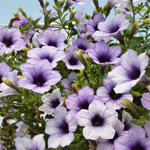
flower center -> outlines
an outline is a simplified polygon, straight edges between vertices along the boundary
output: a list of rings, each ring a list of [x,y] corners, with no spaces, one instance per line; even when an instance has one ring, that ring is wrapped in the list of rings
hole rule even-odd
[[[52,108],[56,108],[60,103],[59,99],[58,98],[56,99],[51,101],[51,104]]]
[[[140,74],[141,74],[140,69],[140,68],[135,67],[137,66],[133,66],[131,70],[130,68],[130,71],[127,72],[128,76],[131,80],[135,80],[135,79],[139,78]]]
[[[74,57],[71,57],[69,60],[69,64],[72,65],[76,65],[78,61],[78,59]]]
[[[115,140],[119,137],[118,134],[119,133],[115,133],[115,135],[113,139],[109,139],[109,142],[113,144]]]
[[[11,38],[10,37],[8,38],[4,37],[2,41],[2,43],[4,43],[6,47],[10,47],[13,43]]]
[[[40,74],[38,75],[34,77],[33,76],[34,84],[35,84],[40,87],[44,84],[46,80],[45,79],[42,74]]]
[[[94,27],[95,32],[96,31],[100,29],[98,29],[98,25],[97,23]]]
[[[91,121],[94,127],[95,126],[103,126],[105,121],[104,120],[104,119],[97,114],[92,118],[92,120]]]
[[[88,109],[89,105],[88,101],[84,101],[80,103],[80,108],[83,109]]]
[[[85,45],[81,45],[81,43],[78,47],[79,49],[86,50],[87,49]]]
[[[48,56],[42,56],[41,59],[46,59],[51,63],[53,60],[50,56],[46,55]]]
[[[117,24],[116,26],[112,26],[110,29],[110,33],[116,33],[114,32],[118,31],[119,27]]]
[[[60,129],[64,134],[69,133],[69,129],[68,124],[65,120],[63,120],[59,127]]]
[[[48,46],[52,46],[57,47],[57,42],[55,41],[49,40],[47,44]]]
[[[99,54],[98,59],[100,63],[110,62],[110,59],[109,55],[100,55]]]
[[[119,99],[122,95],[120,94],[116,94],[114,90],[112,89],[110,93],[109,94],[112,99],[115,100]]]
[[[131,150],[145,150],[147,149],[143,146],[142,146],[140,142],[137,142],[133,147],[132,145]]]

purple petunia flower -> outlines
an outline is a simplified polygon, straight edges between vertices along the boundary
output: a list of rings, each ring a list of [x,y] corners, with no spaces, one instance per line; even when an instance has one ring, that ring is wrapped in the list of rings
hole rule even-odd
[[[35,48],[27,52],[27,56],[32,59],[28,59],[27,62],[34,64],[37,62],[35,61],[43,60],[45,59],[49,61],[53,67],[53,68],[57,66],[57,62],[61,60],[65,57],[65,53],[62,51],[58,51],[56,47],[50,46],[44,46],[41,48]]]
[[[141,100],[143,107],[144,107],[148,110],[150,110],[150,84],[148,87],[149,93],[143,93],[142,96]]]
[[[94,14],[93,20],[91,19],[88,20],[87,25],[88,30],[90,31],[93,38],[97,41],[101,41],[103,38],[105,41],[109,41],[111,38],[111,36],[105,36],[107,37],[99,36],[94,36],[94,32],[99,31],[98,26],[98,25],[100,22],[104,22],[105,20],[105,19],[100,13],[95,15]]]
[[[85,16],[84,18],[83,13],[85,9],[83,7],[80,11],[76,11],[75,15],[75,19],[78,19],[80,23],[81,22],[85,20]]]
[[[15,140],[15,142],[16,150],[45,150],[45,144],[46,146],[45,142],[44,137],[43,139],[44,134],[40,134],[35,136],[34,135],[33,139],[31,139],[27,136],[21,137],[17,137]]]
[[[126,53],[121,56],[121,63],[120,61],[121,66],[119,66],[115,67],[112,71],[108,73],[108,75],[111,79],[113,81],[117,83],[118,83],[114,89],[115,92],[118,93],[123,93],[127,91],[128,91],[139,82],[143,82],[143,80],[145,77],[145,69],[147,66],[149,61],[149,57],[146,54],[146,52],[141,54],[138,57],[136,52],[130,48]]]
[[[45,36],[41,37],[42,36],[38,37],[39,44],[40,43],[42,45],[49,46],[53,46],[60,50],[63,50],[65,47],[64,41],[66,38],[64,34],[60,33],[55,33],[55,31],[48,29],[46,30],[45,30],[43,34]]]
[[[77,121],[80,126],[85,126],[83,130],[83,134],[86,139],[96,140],[97,139],[100,137],[104,139],[111,139],[114,137],[115,133],[115,131],[113,127],[112,126],[117,120],[118,115],[117,112],[109,110],[106,110],[106,106],[98,101],[94,101],[89,105],[89,109],[87,110],[83,110],[83,109],[77,113],[76,117]]]
[[[122,40],[122,36],[120,32],[121,31],[122,31],[128,28],[129,24],[129,20],[127,20],[125,19],[125,15],[121,13],[122,14],[118,14],[114,16],[111,20],[108,20],[104,22],[100,22],[98,25],[98,29],[101,31],[96,31],[94,34],[94,36],[112,36],[121,42]]]
[[[87,27],[86,22],[80,22],[77,24],[78,25],[74,27],[77,31],[79,35],[81,38],[85,38],[91,34],[88,30]]]
[[[119,137],[123,135],[127,135],[127,132],[124,132],[124,125],[120,120],[116,120],[118,121],[113,125],[112,126],[115,130],[115,134],[113,138],[111,139],[104,139],[100,138],[96,140],[100,142],[98,145],[96,150],[115,150],[115,148],[114,144],[115,140],[119,138]]]
[[[87,52],[87,50],[94,47],[94,43],[88,43],[88,41],[87,40],[83,38],[79,38],[78,40],[72,39],[72,42],[77,50],[81,50],[83,53],[83,54]]]
[[[8,66],[5,62],[0,62],[0,69],[1,67],[0,72],[0,91],[2,91],[2,84],[3,82],[1,78],[6,77],[8,78],[8,73],[12,71],[12,68]]]
[[[88,51],[89,57],[91,57],[95,63],[100,64],[101,67],[104,68],[108,65],[111,64],[117,64],[120,60],[121,59],[116,57],[121,53],[121,49],[120,46],[113,46],[109,48],[109,46],[104,42],[98,42],[96,43],[95,44],[94,49],[89,49]]]
[[[66,108],[62,106],[59,106],[55,109],[54,114],[54,119],[50,119],[46,124],[46,127],[45,132],[50,135],[49,139],[48,140],[48,148],[56,148],[60,145],[62,147],[64,147],[70,144],[74,139],[74,133],[72,133],[76,130],[77,126],[77,123],[75,117],[74,117],[70,114],[68,114]]]
[[[128,136],[121,136],[120,138],[116,139],[115,143],[114,141],[115,145],[115,149],[118,150],[150,150],[150,138],[146,138],[146,134],[145,130],[141,127],[139,126],[135,126],[137,127],[131,128],[128,132]]]
[[[43,105],[39,107],[39,110],[47,113],[48,114],[52,114],[57,106],[64,104],[62,103],[64,102],[62,97],[61,96],[60,89],[58,88],[54,90],[53,91],[50,95],[50,93],[48,93],[42,96],[42,100],[44,103]]]
[[[121,109],[122,105],[120,103],[122,100],[126,98],[132,102],[133,101],[133,97],[130,93],[129,95],[130,91],[129,91],[125,93],[120,93],[116,94],[113,88],[116,86],[116,83],[115,83],[107,77],[106,77],[103,82],[104,87],[103,85],[103,87],[99,87],[97,90],[97,95],[101,97],[102,99],[106,104],[105,104],[107,108],[108,109],[112,109],[116,110],[117,109]]]
[[[66,57],[62,60],[66,65],[68,69],[73,69],[74,71],[74,69],[78,70],[82,69],[83,71],[84,67],[84,66],[79,60],[76,56],[75,52],[77,49],[73,46],[71,46],[67,48]]]
[[[3,51],[7,54],[13,51],[14,50],[18,51],[22,50],[25,46],[25,43],[23,39],[22,38],[21,40],[22,36],[19,30],[20,29],[14,28],[12,28],[8,29],[2,26],[0,26],[0,47],[2,51]]]
[[[8,86],[4,83],[3,84],[2,82],[1,87],[2,92],[0,93],[0,97],[2,97],[12,95],[19,95],[17,90]],[[19,72],[17,70],[13,70],[13,71],[8,73],[6,77],[12,82],[16,85],[18,86],[17,73]]]
[[[77,75],[77,73],[75,72],[71,72],[68,76],[68,78],[63,79],[62,78],[61,83],[64,88],[64,91],[69,92],[71,93],[72,91],[71,85],[75,82],[72,81],[75,80],[75,79]]]
[[[18,83],[19,87],[22,87],[33,91],[39,93],[43,94],[49,90],[50,90],[51,86],[56,84],[60,81],[61,77],[61,76],[58,71],[53,71],[52,68],[53,68],[51,64],[46,60],[36,61],[36,65],[34,64],[27,63],[20,65],[20,68],[24,77],[20,79],[19,79]]]
[[[88,86],[86,86],[79,90],[78,94],[73,94],[69,95],[67,99],[66,98],[65,103],[68,109],[70,109],[70,113],[74,115],[75,117],[76,115],[80,110],[84,109],[88,109],[90,104],[93,102],[91,101],[97,100],[101,102],[102,103],[103,103],[100,97],[96,95],[94,95],[94,90],[92,89]]]

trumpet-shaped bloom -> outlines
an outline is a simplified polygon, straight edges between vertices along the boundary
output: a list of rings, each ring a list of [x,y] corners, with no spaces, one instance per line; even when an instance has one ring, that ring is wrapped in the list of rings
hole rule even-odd
[[[34,64],[27,63],[20,65],[20,68],[24,77],[20,79],[19,79],[18,83],[19,87],[22,87],[31,90],[35,92],[44,94],[44,92],[46,92],[51,89],[51,85],[55,85],[56,84],[60,81],[61,77],[60,73],[57,71],[53,71],[52,68],[53,68],[51,64],[46,60],[36,61],[36,65]]]
[[[128,91],[139,82],[143,82],[143,80],[145,76],[145,68],[147,67],[149,59],[147,55],[146,56],[146,52],[141,54],[138,57],[137,54],[134,50],[130,49],[126,52],[126,53],[121,56],[121,60],[120,64],[122,65],[115,67],[110,73],[109,71],[108,75],[111,79],[113,81],[117,83],[119,83],[115,86],[114,91],[117,93],[123,93],[127,91]]]
[[[45,150],[45,144],[46,146],[45,142],[44,137],[43,139],[44,134],[40,134],[35,136],[34,135],[33,139],[31,139],[27,136],[21,137],[17,137],[15,140],[15,142],[16,150]]]
[[[49,46],[53,46],[60,50],[62,50],[66,47],[65,46],[64,42],[66,38],[64,34],[60,33],[55,33],[55,31],[48,29],[46,30],[45,30],[43,34],[45,36],[41,37],[43,36],[38,37],[38,40],[41,45]]]
[[[112,109],[116,110],[117,109],[121,109],[122,105],[120,103],[122,100],[126,98],[132,102],[133,100],[133,98],[131,94],[128,94],[131,92],[129,91],[125,93],[120,93],[116,94],[113,88],[116,86],[116,83],[115,83],[107,77],[104,80],[103,85],[104,85],[103,87],[99,87],[97,90],[97,95],[99,95],[106,104],[105,104],[107,108],[108,109]]]
[[[48,148],[56,148],[60,145],[61,147],[65,147],[65,146],[70,144],[74,139],[74,133],[72,133],[76,130],[77,126],[77,123],[75,117],[74,117],[70,114],[68,114],[66,108],[62,106],[59,106],[55,109],[54,114],[54,119],[50,119],[46,124],[46,127],[45,132],[50,135],[49,139],[48,140]]]
[[[77,50],[81,50],[83,54],[87,52],[87,50],[94,47],[94,43],[88,43],[88,41],[87,40],[83,38],[79,38],[78,40],[72,39],[72,42]]]
[[[115,145],[115,149],[118,150],[150,150],[150,138],[146,138],[146,131],[142,128],[143,127],[137,126],[133,128],[131,128],[128,132],[128,136],[121,136],[120,138],[116,139],[115,143],[114,141]]]
[[[115,134],[115,129],[111,126],[116,123],[118,115],[117,112],[109,110],[106,110],[106,106],[103,104],[97,101],[93,101],[89,106],[89,109],[87,110],[83,110],[83,109],[78,112],[76,116],[77,121],[80,126],[85,126],[83,130],[83,134],[86,139],[96,140],[97,139],[100,137],[104,139],[111,139],[113,138]]]
[[[27,55],[30,59],[26,61],[33,64],[37,61],[46,59],[47,60],[50,62],[53,67],[53,68],[57,66],[57,62],[61,60],[65,57],[65,53],[62,51],[58,51],[56,47],[50,46],[44,46],[41,48],[35,48],[29,51],[28,51]]]
[[[39,107],[39,110],[47,113],[48,114],[52,114],[57,106],[62,105],[63,103],[63,98],[61,96],[60,89],[58,88],[54,90],[53,91],[50,95],[50,93],[48,93],[42,96],[42,100],[44,103],[43,105]]]
[[[80,62],[75,53],[76,49],[77,50],[74,46],[70,46],[67,50],[66,55],[66,57],[62,60],[66,65],[68,69],[74,69],[78,70],[82,69],[83,70],[84,69],[84,65]]]
[[[121,13],[122,14],[118,14],[114,16],[111,20],[108,20],[104,22],[100,22],[98,25],[98,29],[101,31],[96,31],[94,34],[94,36],[112,36],[118,40],[121,41],[122,39],[122,37],[120,31],[122,31],[128,28],[129,24],[129,20],[127,20],[125,19],[125,15]]]
[[[86,86],[79,90],[78,94],[73,94],[69,95],[67,99],[66,98],[65,103],[68,109],[70,109],[70,113],[74,115],[75,117],[76,115],[80,110],[84,109],[88,109],[89,105],[93,102],[91,101],[97,100],[103,103],[100,97],[96,95],[94,95],[94,90],[92,89],[88,86]]]
[[[25,46],[25,43],[23,39],[22,38],[21,40],[22,36],[19,30],[20,29],[14,28],[12,28],[8,29],[2,26],[0,26],[0,47],[2,51],[3,51],[7,54],[13,51],[14,50],[18,51],[22,50]]]

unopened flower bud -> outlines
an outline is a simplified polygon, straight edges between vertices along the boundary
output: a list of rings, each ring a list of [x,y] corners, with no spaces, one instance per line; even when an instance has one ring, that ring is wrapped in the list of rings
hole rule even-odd
[[[6,141],[1,141],[1,144],[6,145],[4,144],[8,144],[8,142]]]
[[[17,78],[18,81],[20,78],[25,77],[21,75],[18,75]]]
[[[145,25],[145,24],[149,23],[150,19],[150,18],[145,19],[143,22],[142,20],[142,25],[141,26]]]
[[[120,103],[120,104],[133,111],[138,112],[139,110],[138,106],[133,103],[127,99],[123,99]]]
[[[76,9],[72,8],[70,8],[69,11],[70,11],[70,15],[69,20],[73,20],[74,17],[76,12]]]
[[[93,2],[97,10],[99,8],[99,4],[98,0],[93,0]]]
[[[140,93],[135,91],[131,91],[132,96],[135,97],[141,97],[143,95]]]
[[[71,86],[76,92],[77,94],[79,90],[76,84],[74,82]]]
[[[18,15],[18,11],[13,11],[14,18],[15,17],[19,16]]]
[[[8,86],[18,91],[19,91],[19,87],[14,83],[7,78],[6,77],[2,77],[4,78],[1,78],[4,83]]]
[[[22,49],[24,50],[23,51],[27,52],[27,51],[31,50],[30,49],[26,47]]]
[[[23,7],[18,7],[18,9],[22,14],[23,16],[27,18],[27,16],[23,9],[21,8]]]
[[[85,60],[89,60],[87,61],[93,62],[93,61],[86,52],[83,56]]]
[[[83,77],[84,75],[84,74],[83,70],[80,70],[80,76]]]
[[[42,8],[44,5],[43,0],[38,0]]]
[[[80,49],[79,51],[75,51],[75,53],[77,57],[86,68],[88,66],[87,63],[82,54],[82,51]]]
[[[90,67],[91,72],[95,71],[94,70],[94,67],[93,63]]]

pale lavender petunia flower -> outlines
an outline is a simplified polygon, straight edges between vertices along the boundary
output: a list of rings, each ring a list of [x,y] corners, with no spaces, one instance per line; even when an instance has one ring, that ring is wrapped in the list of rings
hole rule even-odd
[[[94,36],[112,36],[121,42],[122,42],[122,38],[121,31],[122,31],[128,28],[129,24],[129,20],[126,20],[125,17],[126,17],[125,15],[121,13],[122,14],[118,14],[114,16],[111,20],[108,20],[104,22],[100,22],[98,25],[98,29],[101,31],[96,31],[94,34]]]
[[[85,18],[83,15],[83,13],[85,9],[86,8],[82,8],[80,11],[76,11],[75,15],[75,19],[78,19],[80,23],[81,22],[85,20]]]
[[[90,31],[88,31],[87,27],[86,22],[80,22],[77,24],[78,25],[74,27],[77,31],[79,35],[81,38],[85,38],[91,34]]]
[[[44,37],[43,33],[38,33],[40,34],[37,34],[33,37],[32,42],[35,46],[41,48],[43,46],[45,46],[39,43],[41,42],[37,39],[40,37]]]
[[[76,70],[74,69],[78,70],[82,69],[83,70],[84,69],[84,65],[80,62],[75,53],[76,49],[77,50],[74,46],[70,46],[70,48],[69,46],[66,53],[66,57],[62,60],[64,62],[68,69],[69,69]]]
[[[103,103],[104,102],[100,99],[102,98],[96,95],[94,95],[94,90],[92,89],[88,86],[86,86],[79,90],[78,94],[73,94],[69,95],[67,99],[66,98],[65,103],[68,109],[70,109],[70,113],[74,115],[75,117],[76,115],[79,111],[83,109],[87,109],[88,110],[90,104],[95,100],[99,101],[99,102]]]
[[[41,45],[49,46],[53,46],[60,50],[62,50],[66,47],[65,46],[64,42],[66,38],[64,34],[60,33],[55,33],[55,31],[48,29],[46,30],[45,30],[43,34],[45,36],[41,37],[43,36],[38,37],[38,40]]]
[[[148,120],[146,124],[145,123],[144,127],[147,133],[147,135],[150,139],[150,120]]]
[[[27,62],[34,64],[36,61],[43,60],[45,59],[49,61],[53,67],[53,68],[57,66],[57,62],[61,60],[66,56],[64,52],[62,51],[57,51],[59,50],[55,47],[51,46],[44,46],[41,48],[35,48],[27,52],[27,55],[30,59],[27,60]]]
[[[114,141],[115,145],[115,149],[118,150],[150,150],[150,138],[146,138],[146,132],[141,126],[137,126],[133,128],[131,128],[128,132],[128,136],[121,136],[120,138],[116,139],[115,143]]]
[[[116,110],[117,109],[121,109],[121,107],[123,107],[120,103],[122,100],[126,98],[127,99],[131,101],[131,102],[133,101],[133,97],[130,93],[130,91],[124,93],[120,93],[116,94],[114,90],[114,88],[116,85],[117,84],[110,79],[111,78],[106,77],[103,81],[103,85],[104,85],[103,87],[99,87],[97,90],[97,95],[100,96],[105,103],[107,109],[112,109]]]
[[[3,51],[7,54],[13,51],[14,50],[18,51],[22,50],[25,46],[25,43],[23,39],[22,38],[21,40],[22,36],[19,30],[20,29],[14,28],[12,28],[8,29],[2,26],[0,26],[0,47],[2,51]]]
[[[141,100],[143,107],[144,107],[148,110],[150,110],[150,84],[148,87],[149,92],[147,93],[143,93],[142,96]]]
[[[45,132],[50,135],[49,139],[48,140],[48,148],[56,148],[60,145],[62,147],[64,147],[70,144],[74,139],[74,133],[77,127],[77,123],[75,117],[70,114],[68,114],[66,108],[62,106],[59,106],[55,109],[54,114],[54,119],[50,119],[46,124],[46,127]]]
[[[137,52],[131,49],[128,50],[128,51],[121,56],[121,60],[120,64],[122,65],[115,67],[110,73],[109,71],[108,75],[114,82],[118,83],[114,89],[115,92],[118,93],[123,93],[130,90],[133,87],[139,82],[145,82],[142,80],[145,80],[145,69],[147,66],[149,61],[149,57],[146,54],[146,52],[143,53],[138,56],[137,57]]]
[[[62,97],[61,96],[60,89],[58,88],[54,90],[53,91],[50,95],[50,93],[48,93],[42,96],[42,100],[44,103],[43,105],[39,107],[39,110],[44,112],[48,114],[52,114],[56,108],[58,106],[63,104],[63,102],[64,102]]]
[[[1,84],[2,92],[0,93],[0,97],[2,97],[12,95],[19,95],[17,90],[8,86],[4,83]],[[13,70],[13,71],[8,73],[6,77],[17,86],[18,86],[17,73],[19,72],[17,70]]]
[[[77,75],[77,73],[75,72],[71,72],[68,76],[68,78],[63,79],[62,78],[61,83],[64,88],[64,91],[69,92],[71,93],[72,91],[71,85],[75,82],[72,81],[75,80],[75,79]]]
[[[12,71],[12,68],[8,66],[5,62],[0,62],[0,69],[1,67],[0,72],[0,91],[2,91],[2,84],[3,82],[1,78],[6,77],[8,78],[8,73]]]
[[[114,46],[110,47],[104,42],[99,42],[95,43],[94,49],[89,49],[88,52],[90,58],[92,58],[94,62],[98,64],[103,68],[105,68],[107,65],[112,64],[116,64],[120,61],[120,57],[119,59],[118,56],[121,52],[121,50],[120,46]]]
[[[86,39],[82,38],[78,38],[80,39],[75,40],[77,39],[72,39],[72,42],[77,50],[81,50],[83,54],[87,53],[87,50],[94,47],[94,43],[89,43]]]
[[[113,138],[115,134],[115,129],[111,126],[117,121],[118,113],[112,110],[106,110],[106,106],[98,101],[96,100],[89,105],[89,109],[87,110],[83,110],[83,109],[78,112],[76,116],[77,121],[80,126],[85,126],[83,129],[83,134],[86,139],[96,140],[97,139],[100,137],[104,139],[111,139]]]
[[[53,68],[51,64],[50,64],[48,60],[41,60],[37,62],[36,61],[36,65],[34,64],[27,63],[20,65],[20,68],[24,77],[18,80],[18,83],[19,87],[20,87],[31,90],[35,92],[43,94],[49,90],[50,90],[51,86],[56,84],[60,81],[61,77],[60,73],[57,71],[53,71],[52,68]]]
[[[102,39],[106,41],[109,41],[111,38],[111,36],[105,36],[107,37],[101,36],[94,36],[94,32],[99,31],[98,26],[98,25],[100,22],[104,22],[105,20],[105,19],[100,13],[95,15],[94,14],[93,20],[91,19],[88,20],[87,25],[88,30],[90,31],[93,38],[97,41],[101,41]]]
[[[124,124],[119,120],[117,120],[115,124],[111,126],[115,129],[115,134],[113,138],[111,139],[104,139],[100,138],[96,140],[100,142],[98,145],[96,150],[115,150],[115,148],[114,144],[115,140],[117,140],[120,136],[125,135],[127,135],[127,132],[124,131]]]
[[[28,136],[20,137],[15,138],[15,144],[16,150],[45,150],[46,145],[45,142],[44,137],[43,139],[44,134],[40,134],[35,136],[34,135],[33,139],[30,139]]]

